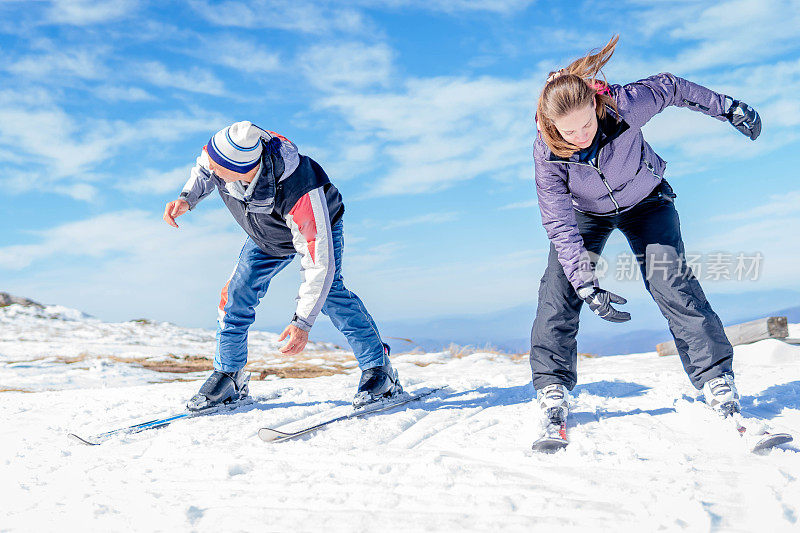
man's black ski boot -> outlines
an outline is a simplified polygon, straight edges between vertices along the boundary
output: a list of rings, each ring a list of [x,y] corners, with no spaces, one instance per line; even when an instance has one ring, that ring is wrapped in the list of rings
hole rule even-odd
[[[248,396],[249,392],[249,384],[250,374],[243,369],[235,372],[224,372],[215,370],[201,387],[198,393],[191,398],[187,404],[187,408],[192,411],[195,411],[222,404],[238,401]]]
[[[388,360],[390,349],[388,345],[383,343],[387,363],[382,366],[370,368],[363,371],[359,384],[358,389],[353,401],[353,407],[356,409],[385,398],[389,398],[401,394],[403,390],[398,378],[397,370],[393,368]]]

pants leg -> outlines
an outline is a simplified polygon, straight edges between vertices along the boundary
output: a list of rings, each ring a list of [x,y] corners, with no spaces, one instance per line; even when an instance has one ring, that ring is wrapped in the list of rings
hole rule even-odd
[[[667,320],[671,334],[674,338],[682,364],[693,385],[700,390],[705,382],[724,373],[732,373],[733,349],[725,334],[721,320],[711,307],[697,279],[689,267],[685,265],[685,252],[680,230],[679,217],[672,201],[668,199],[657,198],[646,200],[621,216],[618,227],[625,235],[638,259],[646,288]]]
[[[321,311],[330,318],[335,327],[343,333],[351,347],[361,369],[363,370],[388,364],[389,361],[384,352],[383,344],[376,325],[373,319],[358,296],[345,287],[342,274],[342,259],[344,246],[343,233],[343,224],[340,220],[332,228],[332,236],[335,260],[335,273],[330,291]]]
[[[248,329],[255,319],[255,308],[267,290],[270,280],[281,270],[290,263],[294,256],[282,257],[272,257],[261,250],[249,237],[243,247],[232,275],[222,291],[219,309],[214,368],[221,371],[232,372],[237,371],[244,367],[247,361],[247,349]]]
[[[530,360],[532,371],[534,388],[538,390],[550,384],[562,384],[572,391],[577,381],[577,340],[580,310],[583,303],[568,280],[556,253],[555,246],[551,243],[547,266],[540,283],[537,312],[532,328]],[[592,253],[600,254],[610,234],[614,228],[611,220],[607,217],[595,217],[575,211],[576,217],[585,248]]]

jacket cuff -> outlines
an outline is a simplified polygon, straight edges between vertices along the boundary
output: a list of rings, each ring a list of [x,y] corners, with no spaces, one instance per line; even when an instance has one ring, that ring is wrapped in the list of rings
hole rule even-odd
[[[576,293],[580,296],[582,292],[586,292],[587,289],[593,290],[599,287],[599,282],[596,278],[590,281],[582,283],[574,287]]]
[[[192,200],[190,200],[189,195],[187,192],[182,192],[179,197],[179,199],[182,199],[187,202],[189,206],[189,210],[191,210],[196,206],[197,202],[192,202]]]
[[[593,283],[587,283],[582,285],[577,289],[576,293],[581,299],[585,299],[593,293],[598,286]]]
[[[723,113],[726,118],[730,116],[733,110],[733,106],[735,101],[731,96],[723,95],[724,99],[723,102]]]
[[[292,319],[290,323],[292,325],[307,332],[311,330],[313,323],[309,323],[309,322],[299,317],[295,314]]]

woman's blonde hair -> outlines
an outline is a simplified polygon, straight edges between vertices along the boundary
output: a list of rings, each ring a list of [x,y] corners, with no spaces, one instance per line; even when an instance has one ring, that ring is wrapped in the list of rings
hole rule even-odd
[[[606,116],[606,106],[610,106],[617,113],[616,101],[608,94],[608,86],[603,75],[603,80],[596,79],[603,66],[611,59],[619,38],[617,34],[598,52],[588,54],[570,63],[566,68],[551,72],[538,100],[536,117],[537,125],[544,141],[554,154],[560,157],[569,157],[579,150],[577,146],[565,141],[558,131],[553,120],[562,117],[575,110],[594,105],[599,120]]]

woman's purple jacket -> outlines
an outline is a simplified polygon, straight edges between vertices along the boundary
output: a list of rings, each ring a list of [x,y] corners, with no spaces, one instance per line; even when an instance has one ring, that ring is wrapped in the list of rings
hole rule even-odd
[[[662,73],[623,86],[609,85],[610,94],[617,103],[620,122],[611,110],[598,126],[600,136],[596,167],[587,162],[579,162],[577,153],[569,158],[561,158],[553,154],[538,134],[534,144],[535,180],[543,226],[556,251],[567,278],[576,290],[588,282],[597,283],[587,262],[588,256],[578,229],[574,209],[594,214],[612,215],[625,211],[647,197],[662,180],[666,164],[653,150],[644,139],[641,129],[652,117],[669,106],[687,107],[725,121],[725,96],[668,73]],[[587,269],[592,279],[586,280]]]

